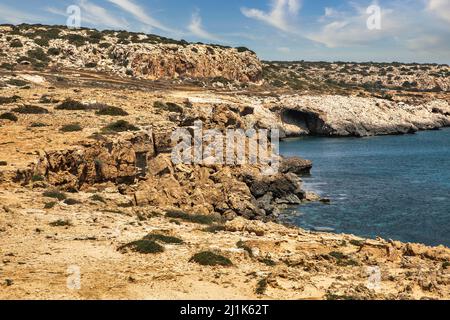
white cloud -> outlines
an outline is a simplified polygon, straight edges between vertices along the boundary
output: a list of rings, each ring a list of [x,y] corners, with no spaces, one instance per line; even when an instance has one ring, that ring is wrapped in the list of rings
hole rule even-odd
[[[107,0],[116,5],[124,11],[125,11],[132,15],[136,19],[148,27],[158,29],[170,33],[177,33],[177,32],[166,26],[153,17],[147,13],[145,11],[142,7],[135,3],[131,0]]]
[[[23,22],[34,23],[45,23],[45,18],[38,16],[12,8],[9,7],[5,5],[0,4],[0,20],[5,23],[16,24],[25,23]]]
[[[398,8],[385,7],[381,7],[381,30],[369,30],[367,27],[367,20],[370,15],[366,13],[366,8],[351,2],[352,12],[341,11],[331,8],[325,8],[325,14],[318,20],[321,24],[318,31],[313,31],[306,34],[308,39],[321,43],[331,48],[352,46],[359,45],[370,45],[379,40],[404,35],[404,31],[407,29],[413,30],[414,28],[407,19],[411,19],[409,12],[403,11],[403,15],[398,15]]]
[[[200,15],[198,11],[197,11],[192,14],[192,16],[191,21],[188,27],[189,31],[194,35],[201,38],[209,40],[218,41],[219,41],[219,38],[205,30],[202,25],[202,20]]]
[[[122,18],[118,18],[112,15],[104,8],[94,4],[86,0],[79,0],[77,3],[81,10],[81,19],[82,23],[87,23],[91,25],[96,26],[108,27],[118,29],[127,29],[129,26],[128,22]],[[62,10],[51,7],[47,7],[46,11],[59,16],[68,17],[67,12]]]
[[[448,0],[427,0],[428,2],[427,6],[427,10],[431,12],[437,16],[438,17],[450,23],[450,1]]]
[[[246,17],[258,20],[266,23],[276,28],[286,32],[295,32],[295,28],[291,24],[291,20],[298,15],[298,13],[301,7],[301,3],[300,0],[272,0],[272,8],[270,12],[265,12],[261,10],[252,8],[241,8],[241,11]]]
[[[291,52],[291,49],[288,47],[278,47],[277,50],[278,51],[282,53],[285,53],[286,54]]]
[[[97,25],[107,26],[114,28],[125,29],[129,26],[125,19],[119,19],[113,16],[105,9],[95,4],[91,3],[86,0],[80,0],[79,3],[81,10],[81,19],[87,19],[90,21],[95,21]]]

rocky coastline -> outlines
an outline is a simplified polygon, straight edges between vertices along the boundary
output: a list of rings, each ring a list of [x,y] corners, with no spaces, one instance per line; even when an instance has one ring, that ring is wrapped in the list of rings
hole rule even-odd
[[[450,126],[450,105],[445,92],[422,93],[427,97],[408,97],[383,98],[369,92],[300,92],[274,86],[267,76],[264,64],[248,49],[179,42],[161,37],[121,32],[75,31],[42,26],[8,26],[0,26],[0,192],[0,299],[110,299],[159,299],[448,299],[450,295],[450,249],[442,246],[434,248],[384,239],[364,239],[353,236],[309,231],[276,223],[281,210],[287,206],[321,199],[302,188],[302,176],[310,172],[313,162],[300,158],[276,158],[279,162],[278,174],[265,175],[262,165],[245,163],[237,165],[204,162],[197,164],[175,164],[171,157],[174,146],[171,135],[177,127],[192,132],[196,121],[201,121],[204,130],[279,130],[281,139],[306,135],[339,136],[364,136],[407,133]],[[77,266],[83,274],[81,290],[67,290],[67,266]],[[427,73],[422,78],[424,90],[434,87],[433,77]],[[446,87],[439,77],[439,87]]]

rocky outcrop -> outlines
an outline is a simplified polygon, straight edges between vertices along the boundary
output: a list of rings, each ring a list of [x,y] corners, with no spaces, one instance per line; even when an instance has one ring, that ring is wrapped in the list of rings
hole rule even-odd
[[[147,163],[150,158],[154,156],[155,152],[152,136],[147,134],[138,134],[140,135],[125,137],[122,139],[94,142],[86,142],[84,145],[67,150],[57,151],[41,152],[38,162],[33,166],[28,175],[22,175],[17,179],[22,179],[25,184],[35,175],[45,177],[51,185],[69,190],[80,190],[85,186],[97,183],[110,182],[118,184],[132,184],[140,177],[145,176],[147,168]]]
[[[105,32],[101,33],[91,29],[71,30],[62,28],[39,26],[31,26],[27,29],[16,27],[3,27],[2,33],[12,35],[7,37],[0,37],[0,47],[3,53],[0,57],[0,64],[40,67],[53,66],[58,67],[111,72],[124,77],[132,76],[143,79],[214,78],[243,82],[259,82],[262,78],[262,65],[255,53],[245,48],[234,48],[215,45],[195,44],[190,44],[184,41],[171,40],[156,36],[123,32]],[[20,42],[20,46],[11,45],[12,41]]]
[[[428,130],[450,126],[450,104],[444,100],[434,100],[430,102],[415,106],[381,99],[338,96],[285,96],[275,103],[277,112],[280,116],[279,120],[286,136],[296,136],[308,134],[326,136],[357,136],[361,137],[368,136],[413,133],[420,130]]]
[[[299,175],[308,173],[312,166],[310,161],[297,158],[281,160],[280,173],[270,176],[265,176],[257,165],[246,165],[238,166],[195,164],[173,164],[171,156],[171,146],[163,144],[163,135],[141,133],[137,134],[126,134],[118,138],[85,143],[81,146],[68,150],[60,151],[42,152],[39,161],[27,172],[16,177],[26,184],[35,176],[43,176],[50,185],[69,191],[83,190],[95,184],[111,182],[117,185],[124,185],[120,189],[126,194],[133,196],[135,205],[141,206],[148,205],[157,207],[174,208],[194,213],[207,214],[218,214],[228,219],[242,216],[249,219],[268,220],[276,218],[281,206],[298,204],[306,197]]]
[[[199,78],[222,78],[244,82],[256,82],[261,80],[262,69],[259,61],[255,54],[249,51],[239,52],[235,49],[192,44],[187,46],[169,45],[158,45],[148,46],[144,45],[124,46],[117,46],[111,51],[111,55],[117,64],[125,63],[129,62],[129,66],[135,76],[150,79],[169,79],[182,77]]]
[[[212,214],[217,213],[228,219],[240,216],[250,219],[258,219],[262,220],[273,219],[277,216],[281,205],[299,204],[305,196],[302,186],[302,182],[299,176],[293,173],[281,173],[271,176],[264,176],[256,166],[244,166],[236,167],[217,165],[206,166],[202,165],[187,165],[183,164],[173,165],[169,154],[160,154],[149,162],[148,178],[140,182],[135,195],[135,201],[137,205],[148,205],[160,207],[175,207],[190,212],[205,214]],[[304,167],[295,166],[292,170],[306,172],[310,167],[310,163],[306,161]],[[288,166],[287,162],[284,167]]]

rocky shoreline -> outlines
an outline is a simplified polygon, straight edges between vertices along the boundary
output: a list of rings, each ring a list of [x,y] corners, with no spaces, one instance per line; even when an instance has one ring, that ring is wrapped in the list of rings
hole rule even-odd
[[[204,162],[200,164],[175,164],[170,156],[174,146],[170,138],[172,132],[179,127],[191,132],[196,121],[201,121],[205,130],[279,130],[281,138],[309,135],[338,136],[364,136],[407,133],[450,126],[450,100],[442,93],[416,99],[386,99],[359,92],[308,94],[276,89],[264,75],[263,65],[254,53],[245,48],[234,48],[178,42],[160,37],[122,32],[75,31],[23,25],[1,27],[0,50],[0,237],[0,298],[11,299],[149,299],[443,299],[450,298],[449,249],[380,239],[370,240],[348,235],[312,232],[275,223],[281,210],[287,206],[321,199],[303,190],[301,176],[310,172],[313,163],[301,158],[279,158],[278,174],[265,175],[263,166],[256,164],[233,165]],[[82,273],[82,287],[75,291],[67,287],[67,269],[73,265]],[[433,85],[432,75],[424,75],[424,89]]]

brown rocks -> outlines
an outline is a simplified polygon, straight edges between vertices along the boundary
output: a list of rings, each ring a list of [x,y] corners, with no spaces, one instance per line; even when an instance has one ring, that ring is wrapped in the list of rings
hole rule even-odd
[[[231,221],[228,221],[225,225],[225,229],[228,231],[235,232],[242,231],[246,231],[250,233],[254,233],[259,236],[263,236],[265,232],[268,228],[266,224],[260,221],[250,221],[239,217]]]
[[[309,174],[312,168],[312,163],[310,160],[306,160],[299,157],[291,157],[289,158],[284,158],[282,159],[280,168],[280,172],[285,173],[293,173],[298,175],[302,175]]]

